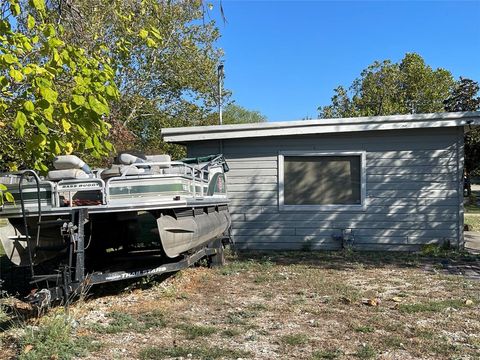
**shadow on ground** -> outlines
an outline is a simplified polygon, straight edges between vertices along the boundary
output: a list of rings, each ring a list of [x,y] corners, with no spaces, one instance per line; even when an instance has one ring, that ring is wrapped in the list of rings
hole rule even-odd
[[[428,271],[439,272],[447,274],[462,275],[476,280],[480,280],[480,254],[471,253],[466,251],[457,251],[435,250],[430,253],[383,252],[359,252],[351,251],[317,252],[294,251],[286,252],[240,252],[236,254],[236,259],[243,261],[270,262],[279,265],[290,265],[294,264],[310,266],[316,268],[338,270],[354,270],[360,266],[371,269],[387,267],[408,268],[419,268]]]

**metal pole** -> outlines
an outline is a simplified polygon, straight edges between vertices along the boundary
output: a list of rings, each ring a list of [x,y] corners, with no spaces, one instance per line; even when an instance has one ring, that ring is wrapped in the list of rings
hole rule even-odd
[[[222,125],[223,124],[222,111],[222,82],[224,74],[224,65],[220,64],[217,69],[218,73],[218,102],[219,120],[219,124]]]

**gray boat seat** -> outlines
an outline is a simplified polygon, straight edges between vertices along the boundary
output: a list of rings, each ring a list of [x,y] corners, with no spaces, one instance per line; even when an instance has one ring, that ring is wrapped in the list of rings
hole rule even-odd
[[[116,160],[119,165],[123,165],[140,164],[145,162],[146,160],[140,157],[127,153],[120,153],[116,158]]]
[[[87,174],[91,173],[91,170],[89,166],[82,160],[76,156],[74,155],[60,155],[55,157],[53,161],[53,165],[56,170],[78,169],[82,169]]]
[[[129,176],[130,175],[138,175],[147,173],[146,169],[133,166],[131,167],[127,165],[124,165],[114,164],[108,169],[106,169],[102,171],[100,175],[102,179],[105,179],[111,177],[120,176],[126,171],[125,175]]]
[[[63,180],[78,179],[87,179],[91,177],[86,173],[86,172],[81,169],[64,169],[62,170],[52,170],[48,172],[47,177],[48,180],[57,181]]]
[[[161,154],[163,155],[147,155],[146,157],[146,161],[149,162],[164,163],[166,164],[159,165],[155,165],[155,167],[157,167],[161,169],[166,169],[171,167],[170,163],[171,161],[171,156],[166,154]]]
[[[91,177],[91,170],[89,166],[83,161],[75,155],[59,155],[54,158],[53,163],[55,170],[49,171],[47,175],[47,179],[54,181],[76,179],[86,179]]]

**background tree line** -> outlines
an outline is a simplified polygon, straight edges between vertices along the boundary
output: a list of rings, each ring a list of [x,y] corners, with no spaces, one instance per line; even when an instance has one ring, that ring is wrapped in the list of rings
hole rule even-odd
[[[375,62],[362,71],[359,77],[347,88],[339,86],[334,90],[334,94],[329,105],[319,107],[319,118],[336,118],[418,113],[427,113],[461,111],[475,111],[480,110],[480,104],[479,83],[470,79],[461,77],[456,81],[450,71],[440,68],[434,69],[427,65],[420,55],[408,52],[398,64],[388,60]],[[465,168],[468,175],[478,174],[480,167],[480,130],[476,127],[472,127],[465,135]]]

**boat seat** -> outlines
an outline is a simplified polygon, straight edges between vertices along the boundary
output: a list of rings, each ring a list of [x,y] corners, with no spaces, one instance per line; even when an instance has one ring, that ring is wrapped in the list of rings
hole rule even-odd
[[[87,179],[91,177],[86,173],[86,172],[81,169],[64,169],[62,170],[52,170],[48,172],[47,177],[48,180],[57,181],[63,180],[80,179]]]
[[[102,179],[106,179],[112,177],[119,176],[123,175],[121,174],[126,171],[125,175],[127,176],[132,175],[138,175],[147,173],[146,168],[130,167],[126,165],[113,164],[110,168],[106,169],[101,172],[100,176]]]
[[[119,153],[115,159],[115,163],[119,165],[123,165],[140,164],[146,162],[146,159],[143,158],[129,153],[123,152],[124,153]]]
[[[90,174],[91,170],[89,166],[83,161],[75,155],[59,155],[54,158],[53,163],[54,168],[57,170],[79,169],[83,170],[86,174]]]
[[[166,169],[171,167],[170,163],[171,161],[171,156],[169,155],[164,154],[162,155],[147,155],[146,157],[146,161],[149,162],[166,163],[164,164],[160,165],[156,165],[154,166],[160,169]]]
[[[83,161],[75,155],[60,155],[55,157],[53,161],[53,165],[55,169],[48,172],[47,177],[48,180],[57,181],[63,180],[80,179],[86,179],[91,177],[91,170],[89,166]]]

